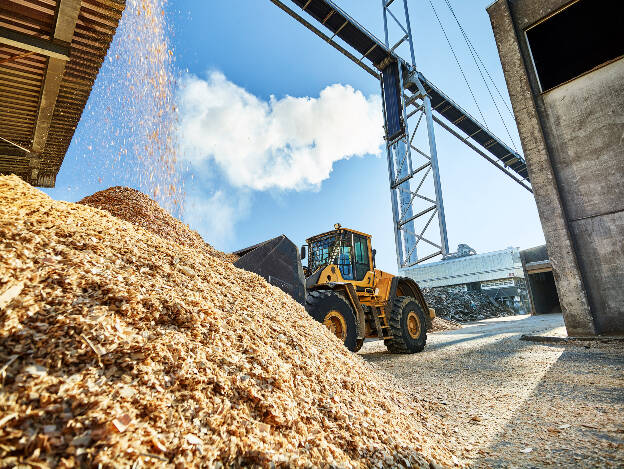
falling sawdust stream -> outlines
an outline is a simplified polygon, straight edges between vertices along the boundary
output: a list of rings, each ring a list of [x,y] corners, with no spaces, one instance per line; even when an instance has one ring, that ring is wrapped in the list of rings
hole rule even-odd
[[[178,74],[175,67],[175,60],[165,13],[166,0],[129,0],[100,74],[102,82],[87,106],[86,129],[82,138],[86,145],[85,156],[88,160],[88,171],[101,182],[104,167],[113,185],[129,185],[151,195],[163,207],[178,218],[182,217],[185,193],[181,168],[178,157],[179,149],[177,135],[178,117],[175,99]]]

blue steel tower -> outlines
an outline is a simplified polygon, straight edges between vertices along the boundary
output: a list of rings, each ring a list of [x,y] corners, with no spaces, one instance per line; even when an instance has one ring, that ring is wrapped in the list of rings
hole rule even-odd
[[[385,45],[390,51],[394,51],[405,43],[409,48],[411,63],[401,67],[399,61],[387,64],[382,70],[381,83],[384,108],[387,156],[390,182],[392,211],[398,265],[399,269],[405,269],[425,260],[439,255],[446,256],[449,252],[443,201],[431,104],[431,100],[417,74],[413,41],[407,1],[382,0],[385,41]],[[432,241],[426,233],[436,215],[439,227],[439,242]],[[402,36],[390,45],[389,20],[393,20]],[[422,193],[430,172],[434,188],[434,198],[428,197]],[[426,146],[423,150],[416,145],[423,143],[415,140],[420,126],[425,127]],[[418,258],[418,244],[426,243],[433,247],[435,251]],[[416,89],[411,103],[406,102],[408,98],[405,91],[409,84]],[[401,12],[395,14],[391,9],[392,3],[402,3]],[[413,154],[422,161],[415,170]],[[408,105],[418,103],[408,114]]]

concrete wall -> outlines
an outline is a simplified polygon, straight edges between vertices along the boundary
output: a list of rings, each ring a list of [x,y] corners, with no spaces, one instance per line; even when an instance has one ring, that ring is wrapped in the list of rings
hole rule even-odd
[[[618,60],[544,93],[540,92],[524,33],[525,29],[570,2],[559,0],[499,0],[488,8],[516,118],[552,265],[566,325],[569,335],[624,334],[624,60]]]

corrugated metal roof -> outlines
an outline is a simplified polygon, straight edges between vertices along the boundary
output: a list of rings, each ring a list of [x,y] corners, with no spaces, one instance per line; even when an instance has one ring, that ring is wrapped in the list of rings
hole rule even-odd
[[[123,12],[126,0],[3,0],[0,4],[0,174],[16,174],[35,186],[52,187],[96,78]]]

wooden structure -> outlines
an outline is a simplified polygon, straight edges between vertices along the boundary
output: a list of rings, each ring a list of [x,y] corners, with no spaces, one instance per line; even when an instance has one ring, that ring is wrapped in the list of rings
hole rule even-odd
[[[1,0],[0,5],[0,174],[16,174],[35,186],[54,187],[56,178],[93,85],[113,37],[125,5],[125,0]]]

